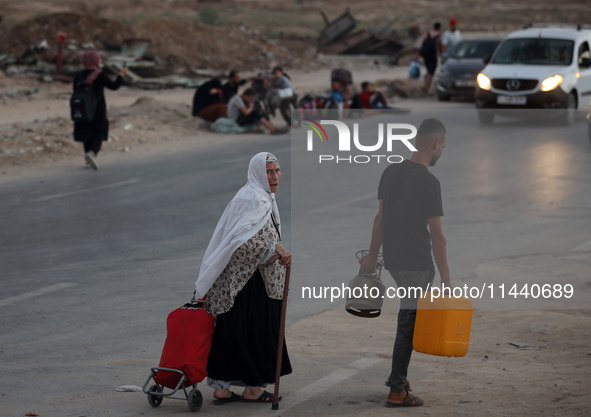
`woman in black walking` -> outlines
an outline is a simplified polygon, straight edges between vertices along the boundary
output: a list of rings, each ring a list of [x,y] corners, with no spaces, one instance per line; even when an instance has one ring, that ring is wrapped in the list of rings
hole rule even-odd
[[[87,166],[95,170],[98,169],[96,158],[102,146],[102,142],[108,140],[109,123],[107,117],[104,89],[106,87],[112,90],[117,90],[121,85],[123,81],[123,77],[127,74],[127,68],[123,69],[113,82],[99,67],[101,62],[99,53],[95,51],[86,51],[82,58],[82,62],[84,69],[77,74],[74,79],[74,91],[80,85],[85,83],[92,85],[96,104],[96,108],[94,116],[91,121],[85,122],[75,122],[74,127],[74,140],[84,144],[84,148],[85,158]]]

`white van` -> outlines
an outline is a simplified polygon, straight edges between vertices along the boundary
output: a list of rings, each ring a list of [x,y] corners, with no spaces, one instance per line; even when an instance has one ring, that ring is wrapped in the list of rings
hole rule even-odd
[[[496,113],[506,113],[504,109],[564,109],[561,113],[565,123],[570,124],[574,122],[577,108],[586,107],[591,97],[591,25],[551,24],[535,24],[525,26],[523,30],[513,32],[505,38],[497,48],[484,69],[478,74],[475,101],[480,122],[484,124],[491,124]]]

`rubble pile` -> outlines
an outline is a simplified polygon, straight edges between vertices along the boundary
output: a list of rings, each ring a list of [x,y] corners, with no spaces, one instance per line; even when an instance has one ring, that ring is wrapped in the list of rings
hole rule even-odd
[[[331,22],[322,11],[321,14],[325,22],[325,28],[320,32],[318,42],[318,51],[325,54],[334,54],[355,55],[359,54],[374,55],[392,55],[403,49],[404,45],[399,42],[398,35],[396,31],[391,27],[398,19],[393,19],[388,23],[375,27],[370,30],[366,29],[355,30],[357,26],[357,21],[347,9],[344,13]]]
[[[125,38],[135,36],[133,31],[121,23],[87,15],[67,12],[44,15],[20,23],[5,31],[0,33],[0,54],[4,54],[18,58],[25,56],[32,50],[37,50],[39,60],[55,63],[59,49],[58,38],[59,32],[67,34],[64,51],[63,64],[80,65],[80,49],[102,49],[106,47],[101,43],[102,39],[108,44],[121,44]]]
[[[67,36],[63,48],[62,73],[68,74],[79,69],[81,53],[85,50],[100,50],[106,65],[111,56],[125,53],[133,55],[128,61],[133,62],[145,72],[149,71],[152,77],[160,77],[166,75],[194,75],[196,71],[204,69],[227,71],[234,67],[244,70],[267,69],[275,65],[281,65],[292,68],[306,65],[314,54],[313,48],[295,40],[283,42],[266,38],[257,31],[244,26],[234,27],[219,27],[207,26],[197,22],[182,22],[170,20],[153,20],[129,26],[119,22],[82,14],[68,12],[44,15],[23,22],[5,31],[0,31],[0,66],[5,68],[10,65],[36,65],[38,73],[51,73],[55,68],[60,48],[58,37],[61,32]],[[126,49],[126,45],[138,40],[144,41],[147,46],[140,55]],[[121,64],[126,59],[119,59]]]

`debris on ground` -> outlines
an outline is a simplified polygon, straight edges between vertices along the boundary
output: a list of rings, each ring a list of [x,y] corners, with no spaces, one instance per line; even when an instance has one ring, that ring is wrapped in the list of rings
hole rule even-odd
[[[265,38],[258,30],[250,29],[243,25],[236,27],[214,27],[195,22],[182,22],[164,19],[151,20],[133,25],[80,13],[64,12],[43,15],[21,22],[6,30],[0,30],[0,68],[13,75],[21,73],[54,74],[60,51],[59,33],[65,34],[61,71],[64,75],[72,75],[79,71],[82,52],[89,50],[100,50],[107,68],[118,69],[128,65],[131,74],[126,83],[151,88],[165,88],[177,86],[195,87],[193,82],[182,79],[193,77],[196,68],[208,70],[220,70],[227,72],[237,66],[243,71],[272,67],[278,65],[294,68],[309,64],[314,55],[314,48],[295,39],[278,40]],[[166,76],[171,77],[161,83],[155,79]]]
[[[140,387],[133,385],[125,385],[115,388],[115,391],[120,392],[142,392],[142,390]]]
[[[35,87],[31,88],[21,89],[14,89],[4,92],[0,92],[0,99],[13,98],[20,96],[31,96],[39,93],[39,88]]]
[[[109,116],[110,124],[109,143],[103,145],[107,148],[112,146],[123,152],[129,152],[134,146],[161,141],[164,138],[197,136],[208,127],[191,116],[191,108],[189,104],[181,103],[165,103],[152,98],[140,97],[131,106],[109,107]],[[42,120],[4,124],[0,130],[0,162],[18,165],[22,165],[43,156],[53,160],[68,156],[75,156],[81,153],[81,145],[72,139],[73,124],[68,117],[50,117]]]
[[[509,344],[516,347],[521,350],[537,350],[543,348],[545,348],[549,343],[539,346],[534,346],[526,343],[516,342],[509,342]]]
[[[61,31],[67,35],[64,48],[62,62],[65,67],[72,66],[80,67],[80,51],[91,49],[102,49],[97,41],[98,37],[108,38],[112,42],[120,43],[126,38],[133,37],[134,33],[131,29],[119,22],[100,18],[85,14],[67,12],[42,15],[22,22],[0,33],[0,53],[16,58],[20,64],[34,65],[37,60],[55,65],[59,51],[58,35]]]
[[[344,13],[333,21],[329,21],[324,13],[320,12],[326,24],[325,28],[320,32],[318,48],[318,52],[326,54],[335,54],[356,55],[360,54],[371,55],[394,55],[405,47],[399,42],[397,32],[391,27],[398,19],[394,19],[387,23],[378,26],[372,29],[362,29],[354,31],[357,25],[356,20],[347,9]]]

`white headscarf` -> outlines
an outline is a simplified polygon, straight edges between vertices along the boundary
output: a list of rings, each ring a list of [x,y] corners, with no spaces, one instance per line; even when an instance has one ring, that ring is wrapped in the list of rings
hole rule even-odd
[[[279,214],[274,195],[271,191],[266,172],[266,164],[277,160],[271,153],[262,152],[257,154],[250,160],[246,184],[236,194],[225,209],[218,223],[205,253],[195,286],[196,290],[195,299],[202,299],[228,264],[234,252],[243,244],[252,237],[264,226],[273,211],[276,222],[280,223]]]

